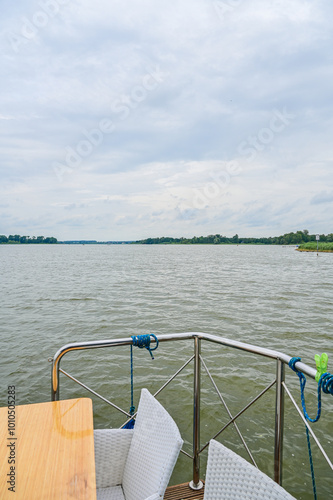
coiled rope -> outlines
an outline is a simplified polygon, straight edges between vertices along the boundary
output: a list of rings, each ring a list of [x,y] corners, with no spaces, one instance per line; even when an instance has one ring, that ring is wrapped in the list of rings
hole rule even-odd
[[[318,399],[317,410],[317,414],[315,418],[311,418],[308,414],[306,408],[304,392],[306,383],[306,377],[302,372],[298,371],[294,365],[302,359],[298,357],[292,357],[288,363],[290,368],[298,375],[300,383],[301,396],[301,400],[303,412],[305,419],[310,422],[314,423],[318,421],[321,415],[321,391],[325,392],[324,393],[333,395],[333,375],[327,372],[321,375],[318,383],[317,394]],[[307,425],[306,428],[307,443],[308,447],[310,465],[314,498],[314,500],[317,500],[316,486],[315,479],[313,464],[309,431]]]
[[[146,348],[149,352],[152,359],[154,359],[152,352],[158,348],[159,342],[155,334],[149,334],[145,335],[131,336],[133,342],[130,347],[130,360],[131,394],[131,404],[129,412],[131,416],[134,415],[135,410],[134,401],[134,382],[133,371],[134,373],[133,366],[133,346],[141,348]],[[125,429],[133,429],[135,422],[134,418],[129,421],[122,427]],[[153,348],[150,347],[150,337],[154,338],[156,342],[156,346]]]
[[[149,335],[143,335],[133,336],[131,337],[133,341],[133,346],[136,346],[140,348],[146,348],[149,352],[151,356],[152,359],[154,359],[152,352],[153,351],[157,349],[159,343],[157,338],[156,335],[152,334],[147,334]],[[150,347],[150,337],[154,338],[156,342],[156,346],[153,348]]]

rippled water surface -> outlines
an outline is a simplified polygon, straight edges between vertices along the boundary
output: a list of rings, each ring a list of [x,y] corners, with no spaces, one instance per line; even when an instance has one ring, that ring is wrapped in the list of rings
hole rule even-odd
[[[333,371],[332,329],[333,323],[333,254],[297,253],[294,248],[265,246],[143,246],[129,245],[95,246],[36,245],[4,246],[0,247],[1,303],[0,321],[2,352],[0,364],[1,406],[6,405],[6,385],[16,385],[18,402],[22,404],[50,400],[50,365],[47,360],[64,344],[78,341],[124,337],[146,333],[205,332],[282,351],[287,354],[300,356],[304,362],[314,366],[313,354],[325,351],[329,354],[329,369]],[[234,414],[275,378],[275,363],[266,359],[205,343],[202,347],[203,356]],[[62,361],[62,367],[128,410],[130,404],[129,347],[70,354]],[[297,421],[296,414],[290,402],[286,400],[284,466],[284,485],[296,498],[310,500],[312,496],[304,426]],[[141,387],[146,386],[153,392],[192,355],[193,343],[183,342],[161,343],[153,362],[146,350],[136,350],[134,354],[135,401]],[[274,392],[270,391],[239,420],[239,427],[246,437],[260,468],[272,476],[272,456],[274,433]],[[185,450],[191,453],[192,426],[192,363],[158,397],[176,419],[185,440]],[[228,421],[227,416],[213,390],[209,378],[202,372],[202,400],[201,427],[203,444]],[[322,419],[313,426],[332,461],[333,398],[324,395]],[[333,479],[331,470],[323,461],[319,451],[313,446],[318,497],[324,499],[333,498]],[[93,397],[96,427],[121,425],[121,418]],[[182,455],[172,482],[182,482],[191,478],[191,466],[187,458]],[[88,395],[72,382],[61,377],[61,394],[63,398]],[[239,437],[230,427],[222,437],[222,441],[245,456],[239,445]],[[309,380],[306,391],[310,414],[316,414],[315,383]],[[287,382],[299,402],[298,378],[287,368]],[[202,476],[205,469],[205,455],[202,456]]]

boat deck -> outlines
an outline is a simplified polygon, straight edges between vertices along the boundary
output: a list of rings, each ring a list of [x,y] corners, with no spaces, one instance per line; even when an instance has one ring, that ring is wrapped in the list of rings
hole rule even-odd
[[[171,486],[167,488],[164,496],[164,500],[203,500],[204,494],[204,488],[197,491],[193,490],[189,487],[188,482],[182,484]]]

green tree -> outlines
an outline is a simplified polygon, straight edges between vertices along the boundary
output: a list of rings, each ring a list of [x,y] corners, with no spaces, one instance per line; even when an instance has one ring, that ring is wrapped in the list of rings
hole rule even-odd
[[[309,241],[309,231],[306,229],[304,229],[303,232],[303,241],[305,242]]]

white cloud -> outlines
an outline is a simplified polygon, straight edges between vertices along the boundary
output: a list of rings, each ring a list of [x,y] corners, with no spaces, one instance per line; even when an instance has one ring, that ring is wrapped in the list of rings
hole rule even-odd
[[[296,0],[291,3],[285,0],[261,2],[254,0],[236,2],[205,0],[163,3],[150,0],[126,2],[99,0],[93,4],[85,0],[58,2],[58,12],[44,20],[45,26],[36,26],[42,0],[36,2],[20,1],[6,5],[0,24],[1,50],[4,55],[0,83],[1,178],[0,189],[0,233],[41,232],[60,238],[131,239],[147,236],[218,233],[260,235],[299,229],[305,224],[319,232],[332,232],[330,212],[326,209],[333,189],[331,172],[332,154],[331,51],[333,6],[325,1]],[[293,115],[289,123],[273,122],[276,111]],[[112,124],[112,130],[104,131],[105,120]]]

